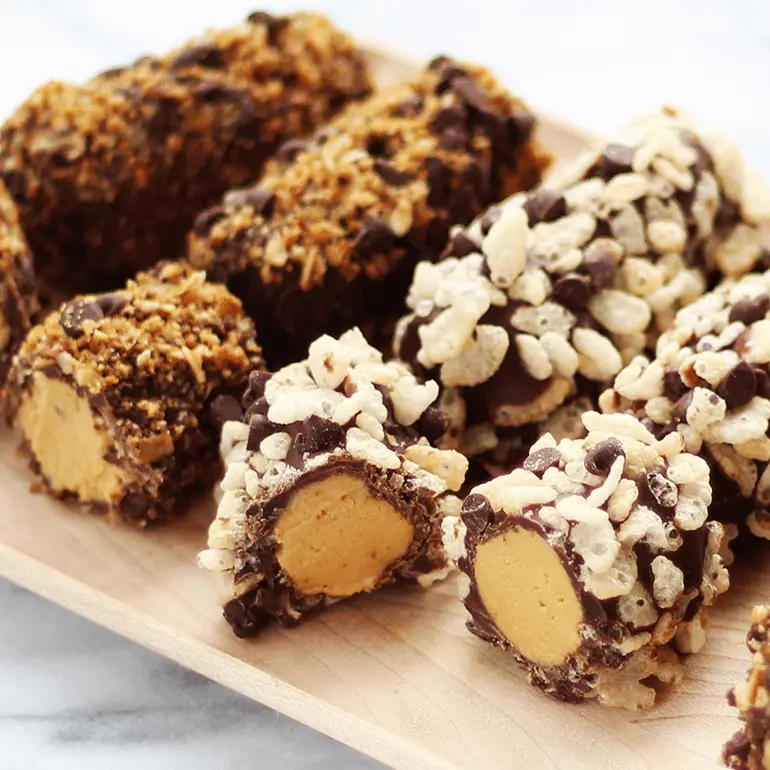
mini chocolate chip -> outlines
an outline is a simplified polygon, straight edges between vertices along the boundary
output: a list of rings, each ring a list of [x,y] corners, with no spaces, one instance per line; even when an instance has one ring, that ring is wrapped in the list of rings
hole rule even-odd
[[[385,182],[395,187],[400,187],[410,182],[414,178],[412,174],[397,169],[386,160],[379,157],[374,159],[373,169]]]
[[[461,105],[450,105],[437,113],[433,118],[431,122],[431,127],[436,131],[440,133],[450,129],[465,129],[468,114],[466,109]]]
[[[728,409],[737,409],[748,403],[757,394],[757,378],[753,369],[748,363],[741,361],[726,375],[717,388],[716,392],[725,402]]]
[[[585,252],[583,261],[579,267],[580,271],[590,276],[597,291],[609,287],[612,283],[613,277],[616,270],[616,264],[610,254],[600,248],[589,249]]]
[[[355,239],[353,243],[354,250],[360,254],[366,255],[370,255],[388,252],[394,247],[396,240],[395,234],[386,221],[378,217],[374,217],[366,221],[362,230]]]
[[[508,133],[511,144],[516,146],[528,140],[533,130],[535,123],[534,116],[528,111],[522,108],[515,108],[512,114],[508,119]]]
[[[309,146],[309,144],[306,140],[294,138],[295,139],[290,139],[280,145],[276,153],[276,158],[281,161],[286,162],[293,162],[298,154],[306,150]]]
[[[753,365],[752,368],[756,377],[757,387],[757,395],[764,398],[770,398],[770,375],[768,375],[767,369],[759,365]]]
[[[539,222],[549,222],[559,218],[565,216],[567,212],[565,199],[561,192],[542,188],[528,195],[523,207],[529,218],[529,225],[533,226]]]
[[[464,501],[461,512],[461,518],[472,538],[478,537],[484,530],[494,519],[494,511],[488,499],[482,495],[477,493],[471,493]]]
[[[250,14],[247,18],[247,22],[256,25],[263,24],[267,26],[268,32],[268,39],[270,43],[274,45],[280,32],[289,24],[290,20],[285,17],[276,17],[264,11],[258,11]]]
[[[480,111],[488,108],[488,103],[486,97],[473,80],[466,75],[457,75],[452,78],[451,85],[452,90],[465,104],[474,109]]]
[[[450,57],[446,55],[442,54],[436,56],[430,60],[427,66],[427,70],[434,70],[438,69],[441,65],[447,62],[451,61]]]
[[[482,216],[479,224],[482,235],[486,237],[492,226],[502,217],[502,208],[499,206],[492,206]]]
[[[421,111],[424,105],[423,99],[419,95],[415,94],[414,95],[394,107],[391,114],[395,117],[414,117]]]
[[[724,196],[720,196],[720,202],[714,218],[716,230],[723,230],[731,228],[741,220],[740,207],[736,204],[729,200]]]
[[[663,385],[664,395],[673,402],[677,401],[689,392],[690,388],[685,384],[680,375],[678,369],[673,368],[665,371],[663,379]]]
[[[97,300],[83,300],[81,299],[70,302],[62,309],[60,317],[60,325],[70,338],[76,339],[82,336],[83,332],[82,325],[88,321],[99,321],[105,316]]]
[[[209,208],[201,212],[196,218],[194,222],[193,229],[194,233],[200,236],[206,236],[216,222],[224,218],[226,214],[224,207],[217,205]]]
[[[653,471],[647,474],[646,479],[647,487],[654,500],[662,507],[668,509],[676,506],[678,499],[678,490],[676,484],[657,471]]]
[[[472,253],[479,253],[481,250],[481,246],[478,242],[463,231],[459,231],[452,239],[449,244],[451,256],[461,258]]]
[[[184,50],[170,63],[169,68],[173,70],[193,66],[199,66],[212,69],[222,69],[226,68],[226,63],[221,50],[214,44],[201,44],[190,47]]]
[[[425,166],[428,185],[430,190],[428,200],[429,205],[437,207],[443,207],[447,205],[451,190],[452,173],[439,158],[430,157],[425,160]]]
[[[417,428],[421,435],[425,437],[430,443],[435,445],[445,434],[449,427],[449,419],[446,413],[442,409],[429,405],[419,418]]]
[[[265,386],[272,376],[269,372],[254,370],[249,375],[249,379],[247,388],[242,399],[242,405],[244,409],[248,409],[253,403],[264,396]]]
[[[682,130],[682,137],[690,147],[696,151],[697,155],[696,162],[692,165],[691,170],[694,175],[699,178],[706,172],[713,172],[714,166],[712,157],[700,143],[695,135],[690,130]]]
[[[448,128],[439,135],[439,146],[444,149],[450,151],[465,149],[469,137],[466,132],[451,128]]]
[[[278,430],[278,426],[270,421],[265,415],[257,414],[250,417],[249,424],[249,434],[246,448],[250,451],[258,451],[260,443],[267,437]]]
[[[573,273],[560,277],[553,286],[553,298],[571,310],[581,310],[585,308],[591,296],[595,293],[592,286],[592,282],[589,276]]]
[[[236,207],[251,206],[255,213],[265,218],[269,218],[273,213],[275,201],[275,196],[272,191],[257,187],[253,187],[234,191],[227,193],[224,200],[225,206]]]
[[[541,477],[548,468],[558,465],[561,457],[560,453],[556,448],[550,447],[546,447],[530,454],[523,463],[523,468]]]
[[[374,135],[367,141],[367,152],[373,157],[388,157],[390,153],[388,137],[380,135]]]
[[[343,427],[332,421],[316,415],[312,415],[304,421],[297,437],[298,449],[303,454],[316,454],[334,448],[343,444],[345,439],[345,431]]]
[[[693,391],[688,391],[685,395],[680,398],[675,404],[673,408],[673,417],[678,421],[682,422],[686,421],[686,413],[693,399]]]
[[[604,476],[608,475],[615,460],[620,456],[626,456],[621,442],[616,438],[612,437],[604,440],[598,443],[587,452],[584,461],[584,466],[589,473],[600,476]]]
[[[262,396],[251,403],[246,410],[244,417],[244,422],[249,422],[255,415],[266,415],[269,409],[269,405],[266,398]]]
[[[128,299],[123,295],[116,293],[106,293],[98,296],[94,300],[98,305],[101,310],[104,317],[110,317],[120,312],[128,303]]]
[[[437,65],[436,69],[438,73],[438,81],[434,90],[437,95],[443,94],[451,88],[455,79],[467,77],[468,75],[467,71],[450,59],[446,58]]]
[[[605,179],[609,179],[621,173],[632,171],[632,165],[635,153],[633,148],[618,144],[611,143],[606,145],[599,159],[594,168],[596,175]]]
[[[241,421],[243,417],[243,411],[237,400],[232,396],[223,394],[215,397],[209,406],[209,412],[214,428],[220,432],[225,422],[232,421]]]
[[[729,322],[733,322],[738,321],[748,325],[764,319],[770,307],[770,297],[767,293],[762,293],[751,299],[743,300],[736,302],[732,308],[729,315]]]

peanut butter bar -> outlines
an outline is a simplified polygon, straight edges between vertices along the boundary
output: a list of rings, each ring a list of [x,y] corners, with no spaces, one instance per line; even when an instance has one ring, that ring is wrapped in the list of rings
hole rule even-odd
[[[598,397],[601,383],[608,383],[634,355],[644,350],[673,319],[674,310],[702,295],[711,272],[742,273],[762,258],[758,223],[770,219],[770,196],[743,167],[733,148],[693,132],[688,121],[678,113],[667,110],[634,121],[617,138],[561,176],[528,195],[517,195],[490,209],[468,229],[456,229],[439,263],[419,263],[406,303],[412,312],[398,323],[394,352],[423,375],[436,378],[445,389],[457,389],[466,404],[468,426],[488,425],[495,434],[547,419],[558,406],[574,395]]]
[[[34,278],[33,259],[18,220],[18,213],[14,203],[4,185],[0,181],[0,392],[2,390],[6,375],[13,356],[30,326],[32,319],[38,310],[38,304]]]
[[[707,462],[683,451],[683,437],[674,433],[659,441],[635,417],[588,412],[582,417],[587,433],[585,439],[557,441],[547,434],[534,444],[522,467],[479,486],[466,498],[459,516],[448,516],[444,523],[446,549],[465,575],[462,594],[470,616],[468,628],[482,639],[512,653],[528,670],[531,683],[556,698],[571,702],[595,697],[602,705],[635,709],[650,706],[656,697],[649,678],[669,683],[681,677],[675,648],[682,652],[695,652],[704,644],[704,608],[728,587],[728,576],[718,553],[722,536],[722,525],[706,520],[711,495]]]
[[[22,223],[38,262],[38,271],[48,293],[55,296],[117,288],[128,277],[162,259],[174,259],[183,254],[185,235],[199,211],[215,202],[225,190],[257,179],[267,158],[284,140],[309,134],[349,102],[370,93],[370,82],[365,61],[350,39],[320,15],[302,14],[280,18],[257,12],[235,28],[210,32],[161,57],[143,57],[132,65],[109,70],[80,85],[52,81],[40,88],[9,118],[0,133],[0,174],[20,208]]]
[[[770,539],[770,439],[767,434],[770,417],[770,271],[727,281],[679,313],[673,328],[660,337],[654,360],[637,357],[618,375],[612,388],[602,395],[600,403],[605,412],[632,411],[648,421],[657,436],[674,431],[681,435],[689,452],[700,454],[711,464],[714,495],[711,516],[734,525],[746,526],[756,536]]]
[[[62,306],[29,332],[8,375],[7,392],[9,418],[23,433],[23,448],[45,489],[54,497],[74,500],[117,520],[142,525],[171,517],[190,492],[212,481],[218,472],[217,434],[206,408],[218,396],[242,387],[250,370],[262,364],[252,323],[242,315],[240,302],[220,285],[207,283],[203,273],[172,262],[139,276],[120,292],[79,297]]]
[[[418,256],[433,260],[444,246],[451,224],[467,223],[493,201],[535,184],[550,159],[532,135],[534,120],[530,112],[502,88],[487,70],[440,57],[415,79],[393,85],[348,108],[309,143],[289,142],[255,187],[226,194],[221,204],[199,215],[189,241],[189,258],[214,280],[227,281],[256,322],[268,363],[273,367],[302,357],[309,343],[320,333],[337,334],[354,325],[373,324],[374,333],[390,315],[396,318]]]
[[[752,656],[751,666],[745,680],[739,682],[728,694],[728,703],[738,709],[743,726],[726,744],[723,756],[725,764],[735,770],[770,770],[770,742],[767,737],[770,730],[770,638],[770,607],[758,606],[752,610],[751,625],[746,642]]]
[[[439,390],[435,382],[419,382],[402,364],[385,363],[356,328],[336,339],[324,335],[311,344],[307,360],[287,366],[273,375],[253,372],[243,401],[244,417],[224,424],[221,448],[226,467],[217,517],[209,531],[208,549],[199,556],[201,567],[224,574],[227,587],[224,615],[239,637],[254,634],[271,619],[291,627],[310,613],[350,596],[403,579],[428,584],[449,572],[441,540],[442,510],[458,500],[443,493],[461,488],[468,462],[454,450],[438,450],[431,445],[447,428],[446,416],[433,405]]]

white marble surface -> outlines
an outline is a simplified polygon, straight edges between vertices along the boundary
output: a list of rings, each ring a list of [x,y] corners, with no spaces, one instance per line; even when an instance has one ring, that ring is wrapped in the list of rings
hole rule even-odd
[[[765,0],[554,0],[534,3],[529,0],[385,0],[307,0],[303,3],[268,2],[271,11],[312,6],[326,11],[352,31],[425,56],[446,52],[487,63],[533,104],[600,131],[611,131],[638,111],[666,102],[683,104],[699,119],[721,126],[739,140],[751,161],[770,178],[770,91],[765,82],[770,69],[770,4]],[[212,768],[367,768],[374,763],[301,726],[260,707],[33,596],[0,582],[0,770],[95,770],[146,767],[154,770]],[[96,71],[175,44],[208,25],[228,25],[255,8],[250,0],[135,0],[119,3],[96,0],[0,0],[0,115],[7,113],[37,84],[48,78],[84,78]]]

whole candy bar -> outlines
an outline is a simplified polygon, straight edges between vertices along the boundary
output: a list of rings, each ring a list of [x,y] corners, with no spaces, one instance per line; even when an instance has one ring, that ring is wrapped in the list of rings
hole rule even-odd
[[[712,517],[748,528],[754,535],[770,539],[770,439],[767,434],[770,417],[770,271],[728,281],[678,313],[674,327],[659,338],[654,361],[638,356],[618,375],[612,389],[601,395],[600,404],[605,412],[633,411],[647,420],[652,431],[659,435],[674,431],[683,437],[688,451],[702,455],[711,465],[714,500],[711,510]]]
[[[770,730],[770,647],[770,607],[758,606],[752,610],[750,630],[746,640],[747,647],[753,655],[750,667],[745,680],[738,683],[728,694],[728,703],[738,709],[743,726],[725,745],[723,757],[726,765],[737,770],[766,770],[770,765],[770,742],[767,737]]]
[[[221,447],[226,466],[217,516],[209,531],[209,549],[199,555],[201,567],[225,574],[228,596],[224,614],[238,636],[249,636],[272,619],[288,626],[298,623],[306,614],[347,597],[399,580],[416,580],[426,585],[449,572],[441,541],[442,510],[458,498],[439,498],[446,490],[458,490],[463,482],[468,460],[453,450],[437,450],[431,445],[448,426],[444,415],[432,405],[439,391],[435,382],[420,383],[400,364],[383,364],[382,357],[355,328],[336,339],[323,335],[310,346],[309,358],[272,374],[253,373],[243,401],[245,417],[224,424]]]
[[[479,637],[510,652],[528,669],[531,683],[555,697],[569,702],[594,697],[604,705],[635,709],[652,705],[656,694],[647,681],[650,676],[667,683],[680,677],[674,645],[682,652],[694,652],[704,644],[703,609],[728,587],[728,576],[718,552],[722,536],[722,525],[706,520],[711,494],[706,461],[682,452],[682,437],[672,433],[660,442],[633,416],[586,413],[583,418],[588,434],[583,440],[540,438],[521,467],[478,487],[466,498],[459,517],[448,516],[444,523],[446,549],[465,575],[464,600],[470,614],[469,629]]]
[[[542,188],[493,207],[467,230],[456,230],[439,264],[419,263],[406,303],[412,312],[397,324],[395,353],[423,375],[436,378],[445,389],[458,389],[466,402],[468,426],[487,424],[495,430],[522,426],[545,419],[572,394],[598,397],[600,383],[607,383],[672,320],[673,310],[703,294],[712,264],[721,271],[746,271],[761,254],[758,228],[753,223],[770,217],[770,196],[747,198],[759,185],[743,169],[733,151],[695,135],[683,117],[667,109],[636,121],[575,171],[554,182],[565,185],[561,190]]]
[[[376,327],[397,316],[417,258],[434,259],[445,245],[450,225],[468,222],[494,200],[536,184],[549,158],[531,136],[535,119],[520,102],[509,95],[486,70],[440,57],[415,79],[393,85],[350,107],[308,143],[290,142],[256,187],[228,193],[221,204],[199,215],[189,241],[189,257],[196,266],[206,269],[212,279],[226,281],[255,320],[269,365],[276,366],[301,357],[312,339],[320,333],[336,334],[354,325],[372,324]]]
[[[8,119],[0,134],[0,173],[16,201],[47,292],[55,296],[113,288],[135,273],[162,259],[173,259],[183,253],[185,235],[199,210],[215,202],[226,189],[255,180],[268,156],[286,139],[309,134],[350,101],[366,95],[371,89],[366,64],[351,40],[320,15],[302,14],[280,18],[257,12],[241,24],[228,30],[212,31],[163,56],[142,58],[130,66],[106,71],[82,85],[52,82],[41,87]]]
[[[141,525],[170,517],[189,493],[211,481],[218,471],[216,430],[206,408],[218,395],[243,386],[249,371],[262,364],[252,323],[242,315],[240,302],[220,285],[206,283],[204,274],[178,264],[168,264],[142,275],[115,293],[79,297],[66,304],[29,332],[9,374],[7,386],[8,417],[23,432],[23,448],[47,491],[55,497],[73,499],[115,519]]]
[[[38,309],[38,303],[34,280],[33,259],[18,220],[18,213],[14,204],[4,185],[0,181],[0,392],[2,390],[6,375],[13,356],[30,326],[32,320]]]

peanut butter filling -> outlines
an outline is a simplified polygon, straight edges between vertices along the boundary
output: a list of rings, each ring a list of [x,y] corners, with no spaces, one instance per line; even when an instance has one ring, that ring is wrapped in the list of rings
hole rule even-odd
[[[519,528],[493,538],[478,546],[474,563],[475,577],[480,597],[487,611],[501,633],[525,658],[539,665],[562,665],[580,645],[579,628],[583,615],[582,608],[572,582],[561,560],[545,540],[532,530]]]
[[[38,372],[34,376],[33,388],[21,405],[18,415],[18,422],[40,467],[42,474],[55,492],[74,492],[82,502],[111,502],[122,492],[126,479],[126,473],[115,465],[106,461],[104,455],[112,443],[109,435],[104,429],[97,426],[88,401],[78,395],[74,389],[63,381],[52,379]]]
[[[322,593],[340,598],[372,589],[389,564],[405,554],[414,539],[413,525],[402,516],[399,511],[384,499],[374,496],[363,480],[349,473],[343,473],[326,477],[315,483],[310,483],[295,492],[275,528],[275,535],[279,545],[278,562],[301,595]]]

